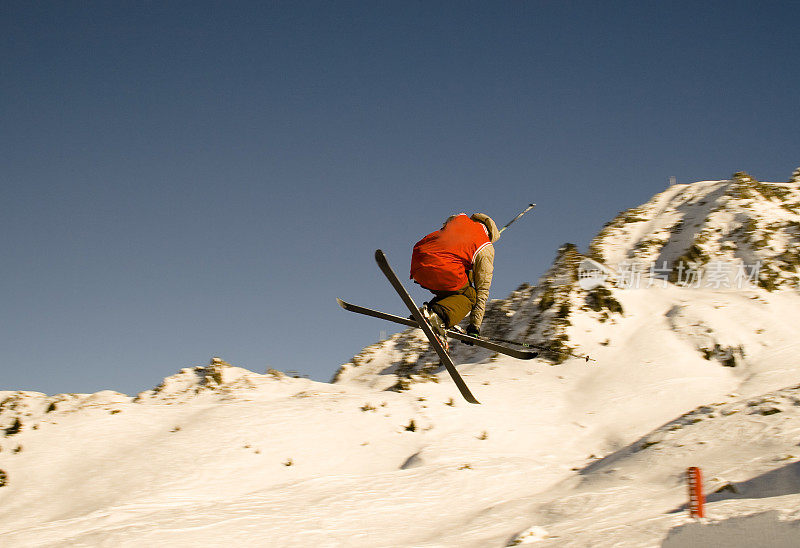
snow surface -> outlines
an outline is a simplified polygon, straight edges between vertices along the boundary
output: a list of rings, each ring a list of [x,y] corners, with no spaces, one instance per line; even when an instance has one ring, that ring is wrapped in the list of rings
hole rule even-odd
[[[568,360],[557,366],[543,360],[522,361],[475,351],[457,367],[482,405],[467,405],[444,370],[412,377],[406,391],[392,391],[399,362],[418,359],[425,346],[417,329],[366,349],[361,361],[344,366],[335,383],[321,383],[273,372],[262,375],[222,363],[184,369],[136,398],[109,391],[90,395],[57,395],[4,391],[0,397],[0,546],[213,546],[482,547],[530,544],[567,547],[800,546],[800,344],[796,335],[800,319],[800,295],[793,287],[771,292],[753,286],[740,291],[684,288],[671,285],[614,292],[625,312],[602,321],[590,310],[570,315],[569,340],[598,361]],[[635,243],[658,233],[677,209],[672,199],[688,185],[678,185],[654,199],[649,229],[620,226],[618,237],[606,237],[603,251],[625,257]],[[708,495],[705,520],[688,518],[685,472],[690,465],[702,468]],[[741,350],[734,368],[702,354],[713,345]],[[720,198],[721,182],[701,183],[691,191]],[[521,329],[525,303],[509,312],[510,329]],[[662,245],[679,246],[674,232]]]

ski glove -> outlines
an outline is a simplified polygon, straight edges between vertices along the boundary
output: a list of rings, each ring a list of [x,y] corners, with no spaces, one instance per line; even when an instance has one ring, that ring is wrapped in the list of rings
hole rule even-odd
[[[467,326],[466,333],[466,334],[475,337],[479,337],[480,335],[480,329],[471,324]],[[463,341],[466,345],[470,346],[474,346],[474,343],[465,341]]]

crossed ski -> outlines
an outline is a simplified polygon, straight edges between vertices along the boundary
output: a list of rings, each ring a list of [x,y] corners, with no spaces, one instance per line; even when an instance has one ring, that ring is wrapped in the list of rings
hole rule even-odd
[[[408,308],[412,317],[406,318],[355,305],[337,298],[338,304],[346,310],[390,321],[411,327],[421,328],[439,357],[441,363],[446,369],[466,401],[475,404],[479,403],[473,395],[460,375],[446,349],[422,314],[410,295],[391,267],[384,253],[380,250],[376,250],[375,259],[379,267]],[[519,359],[531,359],[536,357],[539,353],[534,351],[513,349],[498,343],[477,337],[471,336],[457,330],[451,329],[447,331],[447,336],[469,344],[477,345],[481,347]]]
[[[446,368],[460,392],[468,403],[479,404],[458,372],[451,358],[429,324],[425,319],[408,292],[390,266],[383,252],[379,248],[374,255],[379,267],[408,308],[417,324],[423,331],[439,357],[442,365]]]
[[[430,325],[424,318],[412,298],[390,266],[384,253],[380,249],[375,251],[375,259],[382,271],[411,312],[411,319],[352,304],[337,297],[338,304],[346,310],[416,328],[421,328],[462,394],[469,403],[479,403],[471,393],[456,369],[452,359]],[[508,343],[524,347],[548,351],[583,359],[587,362],[596,361],[588,356],[580,355],[567,351],[550,348],[533,344],[502,339],[491,340],[468,335],[460,330],[450,329],[446,333],[448,337],[456,339],[466,343],[478,346],[519,359],[526,360],[536,358],[539,353],[535,351],[511,348],[499,343]]]
[[[538,356],[538,352],[534,351],[515,349],[491,340],[471,336],[454,329],[447,330],[447,336],[465,343],[472,344],[485,348],[492,351],[504,354],[517,359],[524,360],[532,359]],[[416,320],[356,305],[337,298],[338,304],[345,310],[381,319],[389,321],[410,327],[418,328],[419,326]]]

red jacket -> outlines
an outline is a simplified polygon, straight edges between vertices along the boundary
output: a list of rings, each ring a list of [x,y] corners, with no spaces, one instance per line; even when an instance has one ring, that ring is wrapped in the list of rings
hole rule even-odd
[[[411,270],[411,278],[425,288],[432,291],[457,291],[469,284],[468,271],[472,269],[476,255],[480,249],[491,243],[487,230],[483,224],[473,220],[464,213],[452,218],[441,230],[431,233],[415,244],[412,255]]]

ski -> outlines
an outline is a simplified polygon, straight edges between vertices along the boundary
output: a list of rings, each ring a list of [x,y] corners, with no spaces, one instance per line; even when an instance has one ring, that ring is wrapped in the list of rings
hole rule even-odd
[[[516,349],[481,338],[471,336],[453,329],[449,329],[447,333],[448,337],[464,342],[471,343],[489,350],[507,355],[514,358],[522,360],[527,360],[532,359],[538,356],[538,352],[533,351]],[[415,320],[367,308],[347,302],[337,298],[338,304],[345,310],[381,319],[415,328],[420,327]]]
[[[392,269],[384,253],[380,249],[375,251],[375,259],[384,274],[408,308],[418,325],[423,331],[458,388],[465,400],[470,403],[479,404],[458,372],[451,358],[414,302],[412,298]]]

